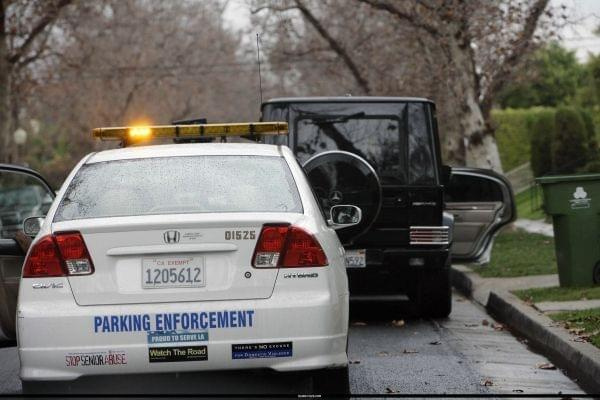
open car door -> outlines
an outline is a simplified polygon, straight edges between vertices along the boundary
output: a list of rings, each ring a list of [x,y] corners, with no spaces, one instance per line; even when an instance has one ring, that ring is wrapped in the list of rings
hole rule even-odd
[[[55,193],[41,175],[30,169],[13,165],[0,164],[0,341],[13,340],[15,336],[15,316],[19,282],[27,244],[19,244],[15,237],[19,231],[23,231],[23,221],[29,217],[45,217],[55,197]]]
[[[452,168],[452,173],[448,184],[445,188],[445,211],[453,215],[454,221],[453,240],[451,251],[453,260],[485,263],[489,261],[494,238],[502,227],[517,219],[513,192],[510,184],[505,177],[491,170],[470,168]]]

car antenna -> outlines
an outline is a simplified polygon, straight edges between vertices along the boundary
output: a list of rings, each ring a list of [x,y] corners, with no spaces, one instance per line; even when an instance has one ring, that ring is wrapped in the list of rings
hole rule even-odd
[[[262,83],[261,70],[260,49],[260,33],[256,33],[256,37],[257,55],[258,67],[259,87],[259,95],[260,103],[261,105],[263,100],[262,93]]]

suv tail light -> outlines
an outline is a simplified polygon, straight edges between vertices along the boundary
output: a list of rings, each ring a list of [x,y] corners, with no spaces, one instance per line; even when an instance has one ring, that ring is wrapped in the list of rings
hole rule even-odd
[[[79,232],[66,232],[53,235],[48,235],[40,239],[32,248],[25,262],[23,273],[23,278],[38,277],[48,277],[82,275],[87,275],[93,273],[93,264],[85,243]]]
[[[252,265],[257,268],[273,268],[316,267],[327,266],[328,262],[327,258],[322,248],[314,236],[298,227],[287,225],[265,225],[262,230],[255,249]]]

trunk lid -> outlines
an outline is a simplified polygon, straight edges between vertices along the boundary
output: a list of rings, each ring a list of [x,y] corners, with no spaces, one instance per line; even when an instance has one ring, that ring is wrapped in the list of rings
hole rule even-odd
[[[278,269],[255,269],[251,267],[252,256],[263,224],[281,222],[294,224],[302,215],[292,213],[213,213],[207,214],[186,214],[104,218],[53,223],[53,232],[68,231],[79,231],[83,236],[94,266],[94,273],[86,276],[70,276],[68,279],[76,301],[80,305],[98,305],[246,299],[263,299],[271,296],[278,273]]]

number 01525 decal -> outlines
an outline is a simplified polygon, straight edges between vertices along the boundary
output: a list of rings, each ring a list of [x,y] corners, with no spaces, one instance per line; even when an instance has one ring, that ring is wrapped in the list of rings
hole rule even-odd
[[[256,239],[256,231],[252,230],[228,230],[226,231],[225,232],[225,240],[252,240]]]

